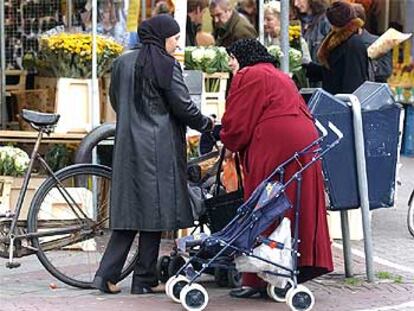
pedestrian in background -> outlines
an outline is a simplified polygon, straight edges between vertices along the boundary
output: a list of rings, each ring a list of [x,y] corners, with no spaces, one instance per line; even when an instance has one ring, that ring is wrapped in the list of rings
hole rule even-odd
[[[359,33],[364,24],[362,20],[356,17],[355,11],[352,5],[346,1],[336,1],[328,9],[326,15],[333,28],[323,42],[318,52],[319,64],[315,63],[308,64],[306,68],[309,78],[313,81],[322,80],[322,88],[332,94],[345,93],[352,93],[362,84],[369,79],[368,67],[369,63],[367,49]]]
[[[150,294],[158,284],[156,265],[162,231],[170,231],[193,226],[193,219],[187,187],[186,136],[186,127],[188,126],[201,132],[211,130],[213,123],[209,117],[203,116],[191,99],[183,79],[181,68],[173,56],[179,37],[179,25],[169,14],[161,14],[142,22],[138,30],[142,45],[139,49],[123,55],[114,62],[111,76],[110,97],[112,105],[117,114],[117,121],[113,161],[110,210],[110,227],[113,231],[94,280],[94,286],[103,292],[110,293],[120,292],[116,284],[119,280],[120,274],[135,236],[139,231],[138,259],[135,265],[132,280],[131,294]]]
[[[390,51],[383,56],[375,60],[371,59],[369,61],[369,70],[370,68],[369,76],[370,80],[381,83],[386,83],[389,77],[391,76],[393,68],[392,63],[392,51]],[[360,4],[353,4],[354,9],[357,17],[364,21],[364,25],[359,32],[362,40],[366,48],[367,48],[376,41],[380,37],[370,33],[365,27],[366,19],[366,15],[364,7]]]
[[[208,0],[187,0],[187,12],[186,35],[186,46],[195,46],[199,45],[197,41],[197,33],[201,31],[202,24],[203,20],[203,16],[209,4]]]
[[[273,2],[266,3],[264,7],[264,34],[265,32],[264,42],[266,46],[273,45],[280,45],[280,14],[281,10],[279,1],[271,1]],[[311,60],[309,48],[307,43],[301,35],[300,40],[300,50],[302,53],[302,63],[309,63]]]
[[[233,7],[229,0],[211,0],[210,5],[210,12],[213,24],[213,28],[216,45],[227,47],[238,40],[248,38],[257,38],[258,35],[253,25],[244,17],[239,14]]]
[[[227,149],[240,153],[243,170],[245,200],[249,197],[257,186],[279,165],[298,151],[307,146],[319,137],[311,115],[292,79],[277,68],[277,60],[268,53],[266,48],[255,39],[238,40],[228,48],[231,69],[235,73],[226,102],[226,110],[222,119],[221,141]],[[333,265],[330,241],[327,223],[321,162],[317,162],[303,173],[300,203],[299,234],[299,270],[298,281],[303,282],[332,271]],[[267,283],[252,273],[243,273],[242,287],[230,291],[231,296],[239,298],[247,298],[259,295],[265,295]],[[285,177],[286,181],[305,163],[311,160],[313,155],[309,154],[301,157],[298,162],[293,162],[286,167]],[[286,189],[287,196],[292,204],[296,205],[296,183]],[[293,221],[294,213],[292,208],[285,215]],[[275,218],[275,224],[263,234],[270,234],[278,224]]]
[[[297,11],[297,17],[300,19],[302,28],[302,34],[308,45],[312,61],[318,62],[317,56],[317,52],[322,42],[331,29],[331,26],[326,16],[326,10],[328,6],[327,0],[293,0],[294,6]]]

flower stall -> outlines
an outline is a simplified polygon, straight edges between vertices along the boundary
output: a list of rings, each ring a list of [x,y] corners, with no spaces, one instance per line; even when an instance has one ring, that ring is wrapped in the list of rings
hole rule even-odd
[[[92,100],[91,96],[92,92],[92,38],[91,34],[78,33],[74,34],[62,32],[57,34],[41,36],[40,41],[40,50],[37,57],[34,61],[34,65],[37,69],[40,77],[36,77],[37,81],[37,86],[48,85],[49,83],[49,88],[56,90],[55,112],[61,115],[61,117],[55,132],[86,132],[92,130],[92,117],[91,112]],[[108,78],[104,79],[105,75],[109,72],[112,61],[122,53],[123,47],[112,39],[108,37],[101,36],[97,36],[97,79],[99,79],[100,93],[101,111],[109,111],[109,103],[107,99]],[[105,115],[101,117],[105,120]]]
[[[185,49],[184,62],[185,68],[189,70],[199,70],[203,72],[203,80],[201,109],[203,113],[217,116],[220,120],[225,110],[225,97],[229,76],[230,69],[228,65],[229,57],[224,47],[212,47],[188,47]]]

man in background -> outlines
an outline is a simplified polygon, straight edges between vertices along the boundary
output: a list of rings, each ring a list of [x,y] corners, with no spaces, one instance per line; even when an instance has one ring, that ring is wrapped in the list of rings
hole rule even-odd
[[[253,25],[244,17],[240,16],[238,12],[234,10],[229,0],[212,0],[210,3],[210,13],[212,18],[214,34],[217,46],[221,46],[228,47],[233,43],[240,39],[257,38],[257,33]]]

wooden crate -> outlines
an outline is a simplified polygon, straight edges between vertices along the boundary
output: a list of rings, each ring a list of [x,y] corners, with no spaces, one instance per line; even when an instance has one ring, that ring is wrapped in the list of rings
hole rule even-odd
[[[26,71],[18,70],[7,70],[5,71],[6,77],[18,77],[17,82],[12,84],[7,84],[6,87],[6,92],[14,91],[19,90],[24,90],[26,87],[26,81],[27,73]]]
[[[4,213],[8,211],[14,211],[15,209],[19,194],[23,184],[23,177],[0,176],[0,213]],[[42,183],[46,179],[43,177],[32,176],[25,197],[21,211],[19,216],[19,220],[26,220],[30,206],[32,200],[37,190]]]
[[[225,100],[228,81],[229,77],[229,73],[216,73],[212,74],[204,74],[203,81],[203,91],[202,96],[201,109],[203,113],[208,115],[215,114],[219,120],[220,120],[225,110]],[[211,87],[213,84],[216,91],[212,92]]]
[[[12,91],[12,95],[16,98],[18,117],[19,126],[21,130],[30,131],[34,131],[30,124],[23,120],[20,116],[22,109],[28,109],[46,113],[55,113],[55,89],[51,88],[46,88],[44,89],[28,90]]]

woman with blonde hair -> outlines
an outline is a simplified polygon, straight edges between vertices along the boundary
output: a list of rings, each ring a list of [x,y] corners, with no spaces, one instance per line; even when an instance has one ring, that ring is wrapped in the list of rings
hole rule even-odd
[[[265,4],[264,9],[264,24],[265,40],[264,42],[266,46],[273,45],[280,45],[280,39],[279,41],[280,33],[280,1],[272,1]],[[311,59],[308,45],[301,35],[300,40],[300,49],[303,55],[302,62],[305,63],[310,63]]]

